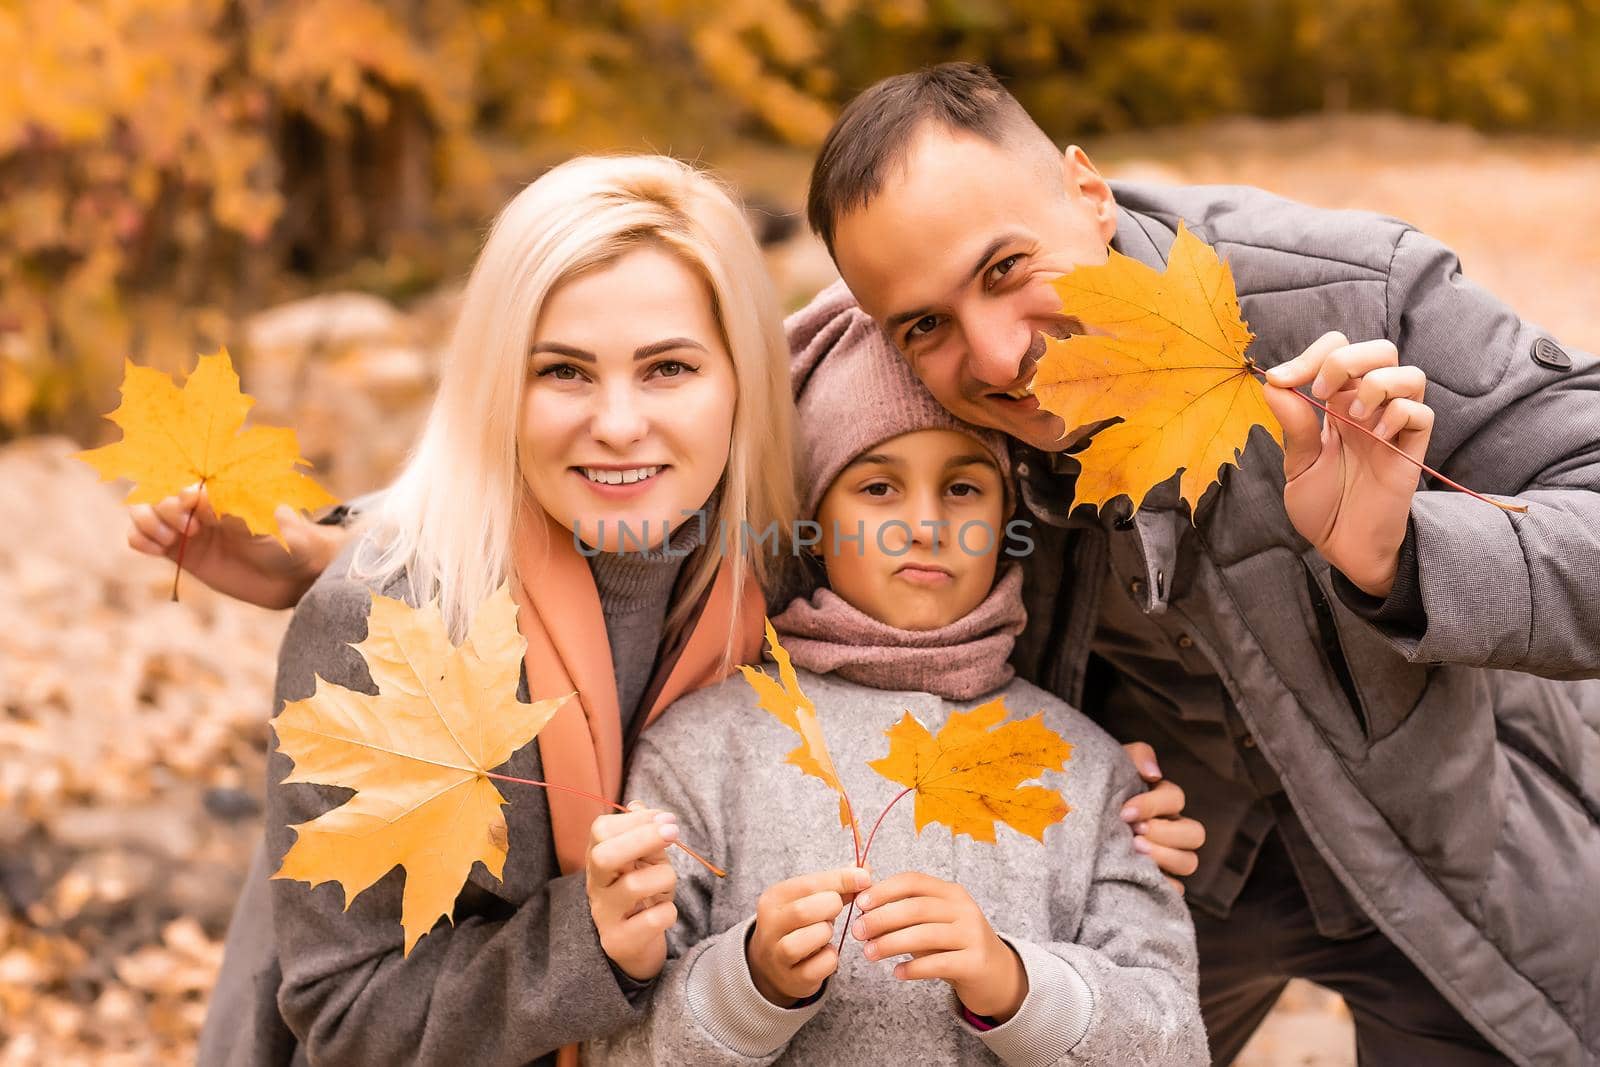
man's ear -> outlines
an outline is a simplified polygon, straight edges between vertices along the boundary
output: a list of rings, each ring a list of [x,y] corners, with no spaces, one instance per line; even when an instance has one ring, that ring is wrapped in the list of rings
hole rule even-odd
[[[1063,176],[1068,190],[1087,201],[1104,242],[1109,244],[1116,232],[1116,206],[1111,188],[1082,148],[1076,145],[1069,145],[1063,153]]]

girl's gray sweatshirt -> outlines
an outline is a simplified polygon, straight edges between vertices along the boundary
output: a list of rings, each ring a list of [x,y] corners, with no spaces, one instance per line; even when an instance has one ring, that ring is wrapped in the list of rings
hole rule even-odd
[[[587,1045],[588,1062],[616,1067],[644,1064],[828,1064],[896,1062],[925,1066],[973,1063],[1147,1065],[1207,1063],[1209,1052],[1198,1005],[1196,949],[1188,911],[1149,858],[1135,851],[1119,810],[1143,786],[1121,747],[1092,722],[1053,696],[1019,679],[984,699],[958,705],[927,693],[882,691],[800,670],[800,686],[815,703],[835,765],[865,830],[900,789],[866,765],[888,752],[884,731],[908,710],[935,732],[949,713],[1002,695],[1013,719],[1038,713],[1075,748],[1063,774],[1046,774],[1044,784],[1061,790],[1071,811],[1040,843],[1001,825],[993,845],[953,836],[938,823],[915,833],[911,796],[901,801],[880,827],[868,862],[876,879],[915,869],[963,885],[1024,963],[1030,990],[1015,1017],[987,1032],[968,1025],[947,985],[939,981],[901,982],[891,976],[895,959],[867,962],[853,937],[819,999],[800,1008],[778,1008],[756,992],[743,952],[759,896],[769,885],[793,876],[851,864],[851,838],[839,824],[837,799],[824,785],[783,762],[797,737],[761,709],[742,677],[682,698],[644,735],[633,757],[626,795],[677,812],[682,840],[729,870],[720,881],[676,849],[678,924],[668,933],[671,955],[645,1019],[616,1035]]]

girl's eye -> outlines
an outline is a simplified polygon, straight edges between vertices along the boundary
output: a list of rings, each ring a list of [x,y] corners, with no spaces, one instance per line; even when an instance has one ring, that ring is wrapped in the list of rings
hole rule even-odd
[[[926,315],[912,324],[905,334],[906,340],[910,341],[925,336],[938,326],[938,317],[934,315]]]
[[[879,482],[877,483],[871,483],[863,487],[862,491],[870,496],[877,497],[882,497],[887,495],[890,491],[890,487],[887,483]]]
[[[992,284],[998,281],[1010,272],[1020,258],[1022,254],[1013,254],[994,264],[989,270],[987,280]]]
[[[980,495],[982,491],[979,486],[966,483],[957,483],[950,486],[948,491],[953,495],[963,497]]]

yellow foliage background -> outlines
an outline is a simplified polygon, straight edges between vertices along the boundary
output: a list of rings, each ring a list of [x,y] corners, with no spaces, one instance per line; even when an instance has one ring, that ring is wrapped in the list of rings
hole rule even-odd
[[[1600,0],[1295,0],[1245,4],[1221,0],[619,0],[12,0],[0,4],[0,394],[0,438],[50,429],[94,437],[94,414],[109,408],[123,357],[171,370],[230,340],[243,314],[308,290],[339,284],[403,298],[460,272],[480,225],[513,185],[575,147],[648,147],[713,158],[735,140],[814,146],[843,100],[878,77],[944,59],[971,58],[992,63],[1051,133],[1064,138],[1241,113],[1277,116],[1309,111],[1378,108],[1496,128],[1589,133],[1600,107]]]

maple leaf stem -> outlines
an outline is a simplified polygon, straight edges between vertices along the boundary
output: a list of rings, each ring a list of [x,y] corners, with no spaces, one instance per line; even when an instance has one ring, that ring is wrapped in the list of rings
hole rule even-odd
[[[1456,482],[1423,462],[1412,457],[1390,441],[1377,436],[1373,431],[1298,390],[1287,390],[1325,414],[1371,438],[1446,486],[1511,513],[1526,513],[1528,509],[1525,504],[1495,500]],[[1264,371],[1251,365],[1249,371],[1262,381],[1266,381]]]
[[[857,866],[865,867],[868,855],[874,838],[885,817],[898,801],[916,790],[914,786],[903,790],[889,802],[880,814],[868,836],[866,844],[858,856]],[[837,952],[841,955],[854,911],[854,899],[848,909]]]
[[[483,771],[484,776],[496,780],[539,787],[549,790],[557,790],[586,798],[606,805],[619,812],[626,813],[629,809],[623,805],[597,794],[584,790],[557,784],[505,775],[493,772]],[[682,842],[675,841],[670,844],[683,851],[698,862],[718,878],[726,877],[727,872]]]
[[[189,540],[195,511],[199,505],[197,497],[196,507],[187,514],[184,528],[180,537],[180,543],[178,555],[175,564],[175,574],[170,598],[171,602],[178,602],[178,584],[182,572],[183,560]],[[203,490],[205,483],[205,478],[199,482],[199,488]]]

